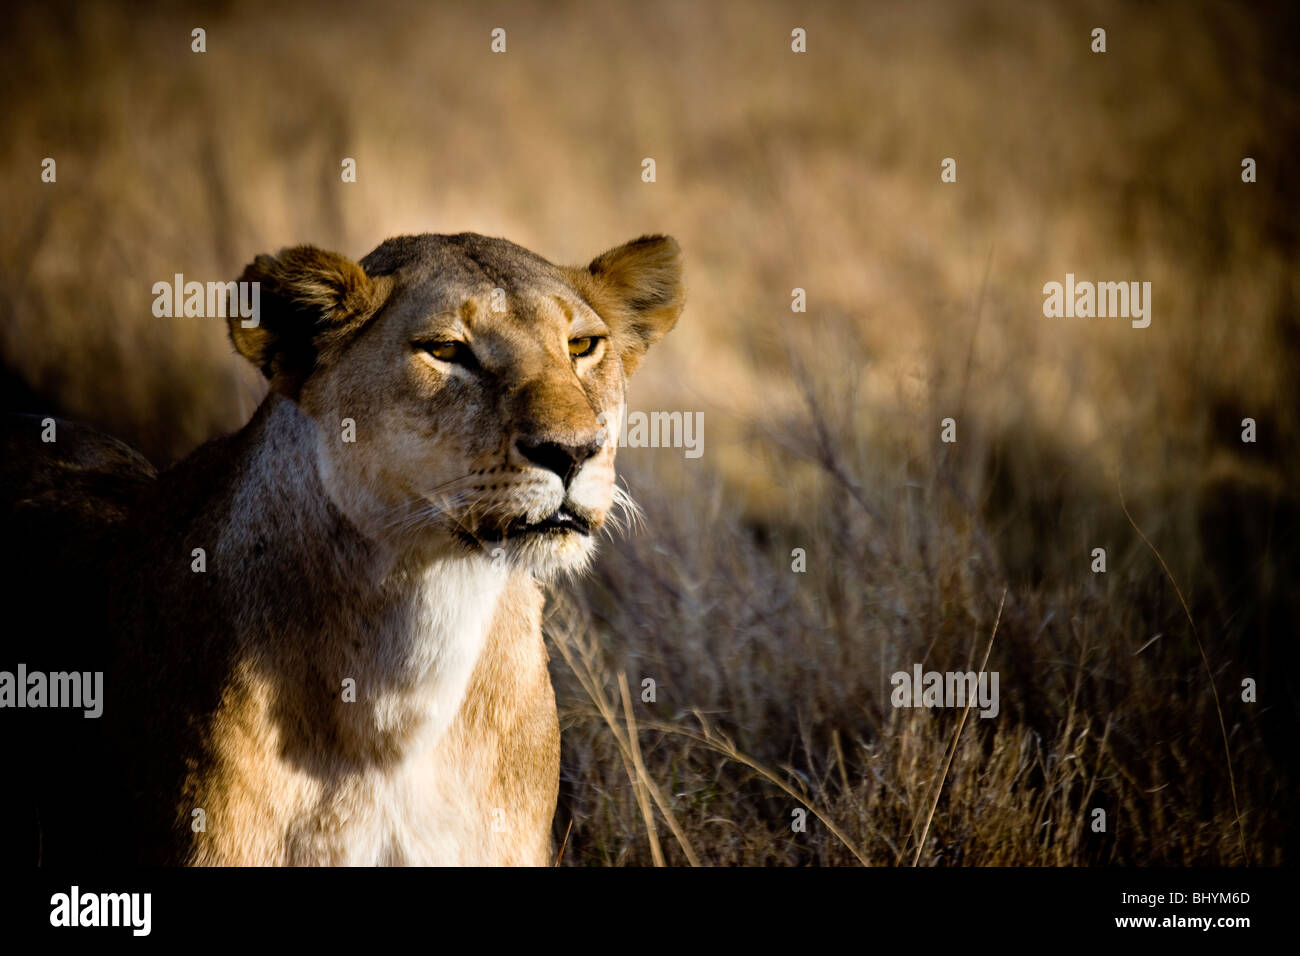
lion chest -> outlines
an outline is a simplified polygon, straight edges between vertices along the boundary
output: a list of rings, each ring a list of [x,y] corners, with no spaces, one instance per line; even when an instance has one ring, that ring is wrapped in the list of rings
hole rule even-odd
[[[320,790],[300,815],[290,823],[285,834],[285,863],[292,865],[468,865],[494,862],[490,843],[491,820],[484,821],[483,790],[478,780],[441,760],[436,748],[413,756],[401,766],[357,774]]]
[[[329,646],[314,664],[317,671],[338,670],[325,676],[326,686],[341,688],[336,699],[323,702],[311,696],[312,681],[295,681],[291,675],[268,676],[263,668],[245,668],[215,724],[213,769],[195,795],[216,810],[222,824],[201,840],[194,862],[311,865],[424,865],[489,863],[501,860],[501,801],[492,794],[499,755],[500,728],[479,726],[467,735],[462,709],[478,710],[467,697],[496,615],[506,580],[479,567],[450,566],[429,570],[377,620],[373,633],[330,636]]]

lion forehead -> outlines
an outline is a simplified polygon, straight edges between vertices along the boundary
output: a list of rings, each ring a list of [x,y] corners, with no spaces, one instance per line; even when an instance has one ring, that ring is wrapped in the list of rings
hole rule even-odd
[[[435,278],[446,284],[463,283],[511,288],[546,280],[562,281],[560,269],[539,255],[508,240],[468,233],[453,235],[428,234],[396,237],[385,241],[360,261],[361,268],[372,277],[399,273],[410,279]]]

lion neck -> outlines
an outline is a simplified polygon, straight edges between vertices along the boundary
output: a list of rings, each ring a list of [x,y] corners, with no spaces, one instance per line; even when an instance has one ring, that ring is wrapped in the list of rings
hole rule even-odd
[[[300,762],[390,763],[439,739],[464,703],[466,688],[508,582],[508,572],[453,542],[417,553],[398,551],[361,533],[346,517],[327,492],[320,473],[317,425],[290,400],[272,395],[245,429],[247,442],[218,551],[223,566],[245,569],[236,617],[246,681],[272,685],[274,706],[282,728],[286,755]]]

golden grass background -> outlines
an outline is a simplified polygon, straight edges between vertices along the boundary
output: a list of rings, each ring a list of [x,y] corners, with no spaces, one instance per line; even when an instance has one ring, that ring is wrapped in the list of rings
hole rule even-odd
[[[570,863],[912,863],[935,864],[1294,863],[1300,416],[1296,166],[1300,73],[1286,41],[1299,23],[1285,4],[759,3],[218,4],[179,15],[165,7],[58,4],[16,9],[3,44],[7,135],[0,147],[0,378],[6,407],[92,421],[164,464],[247,420],[264,387],[230,347],[220,320],[153,318],[154,281],[232,279],[255,254],[306,241],[358,258],[395,233],[473,231],[506,237],[558,262],[579,262],[646,231],[674,234],[685,250],[689,303],[682,321],[637,373],[631,407],[705,412],[705,456],[626,448],[620,467],[647,515],[644,531],[606,546],[593,578],[552,599],[553,664],[564,724],[564,775],[555,832]],[[988,666],[1001,672],[1002,715],[968,722],[943,776],[959,714],[889,708],[891,671],[978,665],[1005,587],[1008,597]],[[1044,319],[1042,284],[1077,278],[1152,282],[1153,321],[1142,331],[1119,319]],[[1120,488],[1135,521],[1168,563],[1168,575],[1123,513]],[[816,808],[806,833],[791,832],[791,809]],[[958,443],[937,441],[944,416],[958,419]],[[1107,548],[1108,573],[1089,572],[1091,548]],[[808,54],[790,53],[792,27],[808,30]],[[1258,160],[1259,183],[1240,182],[1242,157]],[[1108,29],[1108,53],[1089,52],[1093,27]],[[489,53],[489,32],[506,28],[508,53]],[[1259,703],[1241,702],[1241,678],[1259,681]],[[1239,441],[1245,416],[1260,423],[1257,445]],[[957,184],[939,182],[942,158],[957,159]],[[43,157],[57,159],[58,183],[39,181]],[[341,158],[357,159],[357,183],[340,182]],[[808,313],[790,312],[792,288],[807,289]],[[207,29],[207,53],[189,51],[194,26]],[[1090,831],[1093,807],[1108,811],[1107,833]],[[657,680],[657,702],[639,701],[642,678]],[[794,547],[807,549],[807,573],[790,572]],[[657,183],[640,181],[645,156],[657,160]]]

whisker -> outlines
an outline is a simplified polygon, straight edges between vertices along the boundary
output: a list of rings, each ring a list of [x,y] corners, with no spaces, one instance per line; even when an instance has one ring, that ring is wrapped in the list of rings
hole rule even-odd
[[[613,487],[612,504],[607,520],[607,526],[611,538],[616,534],[621,535],[640,532],[644,527],[644,513],[626,488],[616,482]]]

